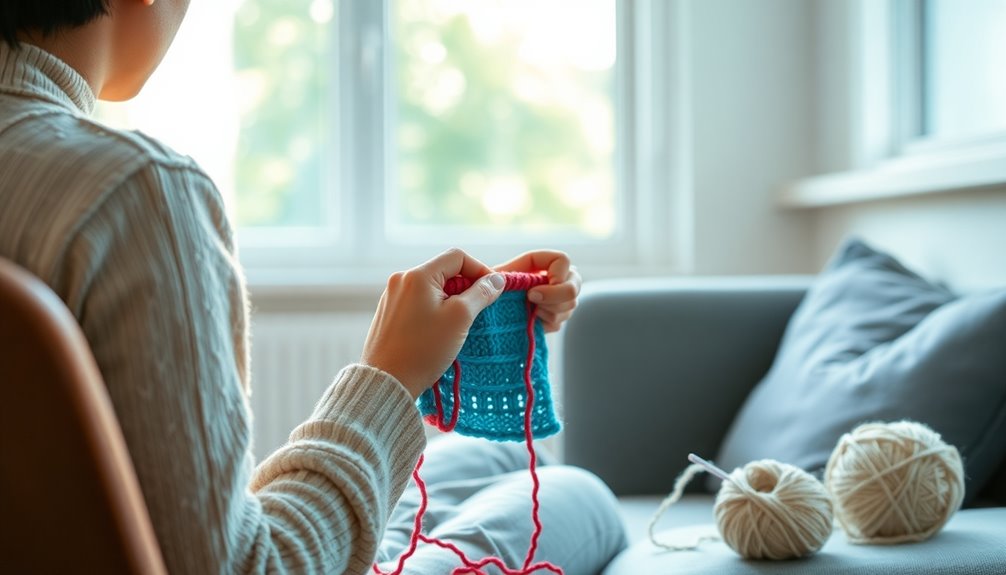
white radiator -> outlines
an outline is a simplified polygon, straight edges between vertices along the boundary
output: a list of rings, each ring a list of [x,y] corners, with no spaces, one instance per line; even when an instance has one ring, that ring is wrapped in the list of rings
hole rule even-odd
[[[252,389],[251,404],[254,415],[254,454],[259,461],[284,443],[292,430],[309,416],[314,406],[340,369],[346,365],[358,361],[372,317],[372,313],[259,313],[254,316],[252,324]]]

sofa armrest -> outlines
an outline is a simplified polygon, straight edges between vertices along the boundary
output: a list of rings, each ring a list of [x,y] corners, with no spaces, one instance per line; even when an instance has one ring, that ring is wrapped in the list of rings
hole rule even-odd
[[[560,342],[565,428],[562,446],[565,461],[594,471],[619,495],[664,493],[686,464],[689,451],[713,458],[741,403],[770,366],[788,320],[805,293],[811,277],[774,277],[606,280],[586,283],[576,312],[567,324]]]

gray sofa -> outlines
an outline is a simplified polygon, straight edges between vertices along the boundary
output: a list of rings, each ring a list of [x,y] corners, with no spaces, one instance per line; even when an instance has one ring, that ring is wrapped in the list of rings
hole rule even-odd
[[[703,543],[696,551],[668,552],[649,544],[646,534],[648,521],[693,452],[713,459],[732,420],[748,394],[770,366],[788,320],[812,280],[808,277],[604,280],[588,284],[561,340],[564,418],[566,423],[562,446],[565,461],[592,470],[605,480],[620,499],[631,543],[606,569],[605,575],[770,573],[1006,574],[1006,508],[1001,500],[958,512],[939,535],[923,543],[889,546],[851,546],[837,527],[822,551],[809,559],[780,562],[743,561],[721,542]],[[704,482],[696,479],[688,496],[666,513],[657,528],[661,539],[680,543],[713,530],[712,495],[702,490]]]

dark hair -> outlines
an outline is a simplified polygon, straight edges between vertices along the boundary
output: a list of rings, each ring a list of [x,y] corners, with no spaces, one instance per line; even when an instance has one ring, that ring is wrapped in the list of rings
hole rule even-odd
[[[34,32],[49,35],[65,28],[80,26],[108,13],[108,0],[0,0],[0,38],[12,47],[18,46],[17,35],[24,32]]]

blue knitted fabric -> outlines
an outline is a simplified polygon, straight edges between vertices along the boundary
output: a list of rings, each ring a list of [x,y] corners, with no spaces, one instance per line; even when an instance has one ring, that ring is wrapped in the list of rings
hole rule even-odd
[[[495,303],[483,310],[477,317],[457,358],[461,368],[460,405],[456,431],[461,434],[499,441],[524,441],[525,395],[524,369],[528,351],[526,291],[505,291]],[[534,395],[531,424],[533,438],[541,438],[555,434],[562,428],[555,416],[547,371],[547,349],[540,321],[534,321],[535,351],[530,373]],[[454,406],[453,386],[455,373],[450,368],[436,385],[440,389],[444,420],[449,420]],[[432,387],[419,397],[418,406],[424,416],[438,416]]]

